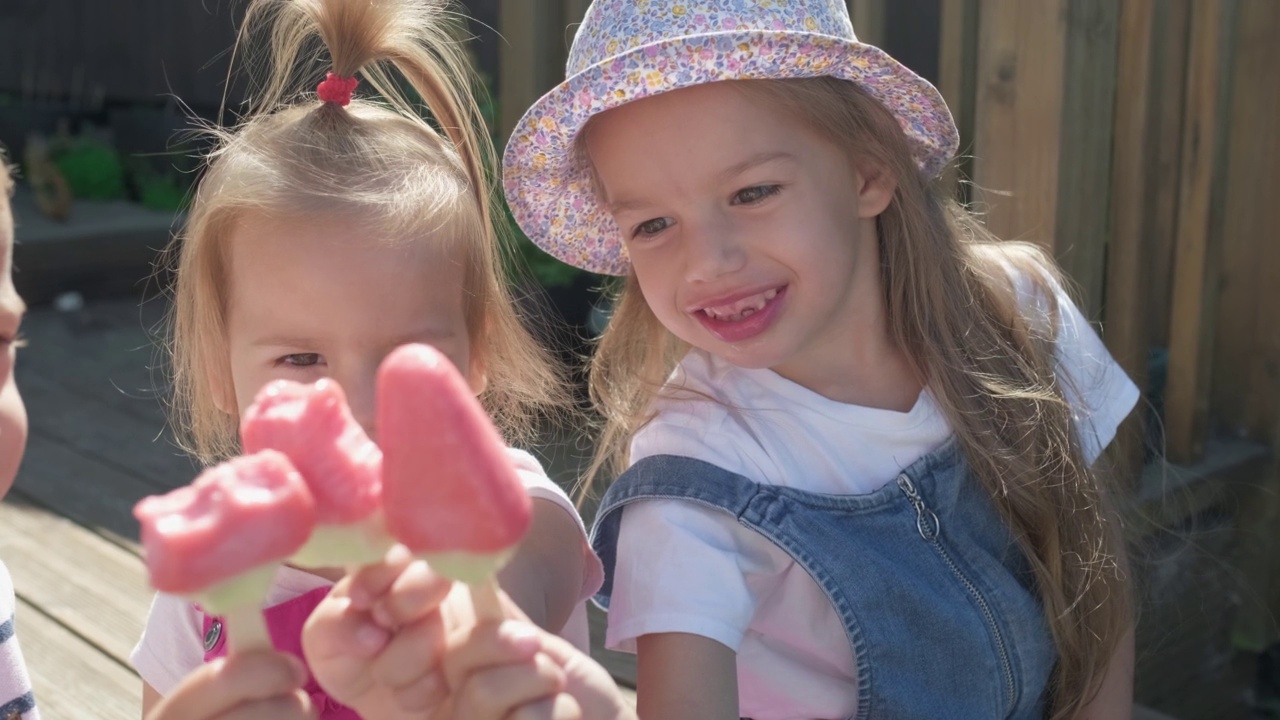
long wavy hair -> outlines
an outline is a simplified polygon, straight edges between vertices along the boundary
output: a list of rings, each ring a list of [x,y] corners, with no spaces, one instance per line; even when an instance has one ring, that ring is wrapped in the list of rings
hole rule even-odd
[[[978,219],[950,197],[940,182],[925,177],[914,162],[905,136],[889,111],[851,83],[831,78],[734,82],[745,94],[792,114],[858,161],[885,169],[896,181],[896,196],[877,221],[884,298],[893,339],[906,353],[917,376],[924,379],[973,470],[1029,560],[1058,653],[1051,689],[1052,718],[1071,718],[1097,693],[1115,648],[1132,623],[1130,590],[1121,570],[1123,545],[1104,476],[1085,461],[1055,356],[1058,311],[1055,288],[1065,282],[1052,259],[1034,245],[998,240]],[[646,304],[633,272],[617,290],[613,315],[591,361],[590,391],[604,423],[584,491],[601,475],[616,475],[627,467],[630,438],[650,419],[652,403],[688,346],[664,328]],[[1043,301],[1034,308],[1021,308],[1013,275],[1029,278]],[[587,127],[579,137],[577,153],[585,163]]]

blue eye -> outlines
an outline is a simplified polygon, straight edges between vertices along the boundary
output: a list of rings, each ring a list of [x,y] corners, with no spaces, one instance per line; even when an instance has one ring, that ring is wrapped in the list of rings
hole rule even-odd
[[[737,192],[733,198],[733,204],[749,205],[758,203],[769,197],[777,194],[781,189],[779,185],[763,185],[746,188]]]

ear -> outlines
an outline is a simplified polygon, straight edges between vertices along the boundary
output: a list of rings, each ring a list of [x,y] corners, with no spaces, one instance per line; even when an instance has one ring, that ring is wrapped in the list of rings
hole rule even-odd
[[[218,410],[234,417],[238,416],[238,405],[236,399],[234,387],[228,371],[220,374],[210,367],[206,374],[206,380],[214,405]]]
[[[885,211],[896,193],[896,179],[883,167],[867,163],[860,163],[855,168],[855,178],[858,188],[858,216],[863,219],[875,218]]]
[[[476,396],[478,396],[484,391],[487,386],[487,374],[486,365],[482,353],[473,352],[470,356],[469,361],[469,366],[467,375],[468,383]]]

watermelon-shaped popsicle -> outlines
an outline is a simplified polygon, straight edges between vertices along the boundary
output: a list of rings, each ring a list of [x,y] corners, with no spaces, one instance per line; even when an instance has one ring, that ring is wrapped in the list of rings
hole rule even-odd
[[[383,501],[388,531],[416,555],[424,557],[437,572],[472,585],[473,595],[494,597],[493,576],[514,552],[531,523],[531,502],[498,432],[474,396],[472,390],[447,357],[428,345],[406,345],[392,352],[379,369],[377,423],[383,456]]]
[[[211,613],[226,616],[235,648],[271,647],[260,611],[279,563],[297,551],[306,542],[315,525],[315,504],[300,474],[283,454],[269,450],[237,458],[205,470],[191,484],[164,495],[145,498],[133,508],[141,527],[141,538],[152,586],[160,591],[192,598]]]
[[[373,562],[381,558],[392,543],[383,526],[380,510],[382,453],[352,416],[341,387],[332,379],[322,379],[312,385],[282,380],[271,382],[260,391],[241,421],[242,444],[247,453],[270,448],[286,455],[302,475],[316,500],[317,528],[307,545],[291,559],[303,567],[343,566]]]

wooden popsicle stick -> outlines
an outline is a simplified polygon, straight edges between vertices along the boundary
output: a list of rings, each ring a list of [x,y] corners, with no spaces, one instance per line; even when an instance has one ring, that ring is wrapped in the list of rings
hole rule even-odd
[[[491,575],[480,583],[468,586],[475,612],[477,624],[488,622],[499,623],[507,617],[499,595],[499,590],[495,575]]]

